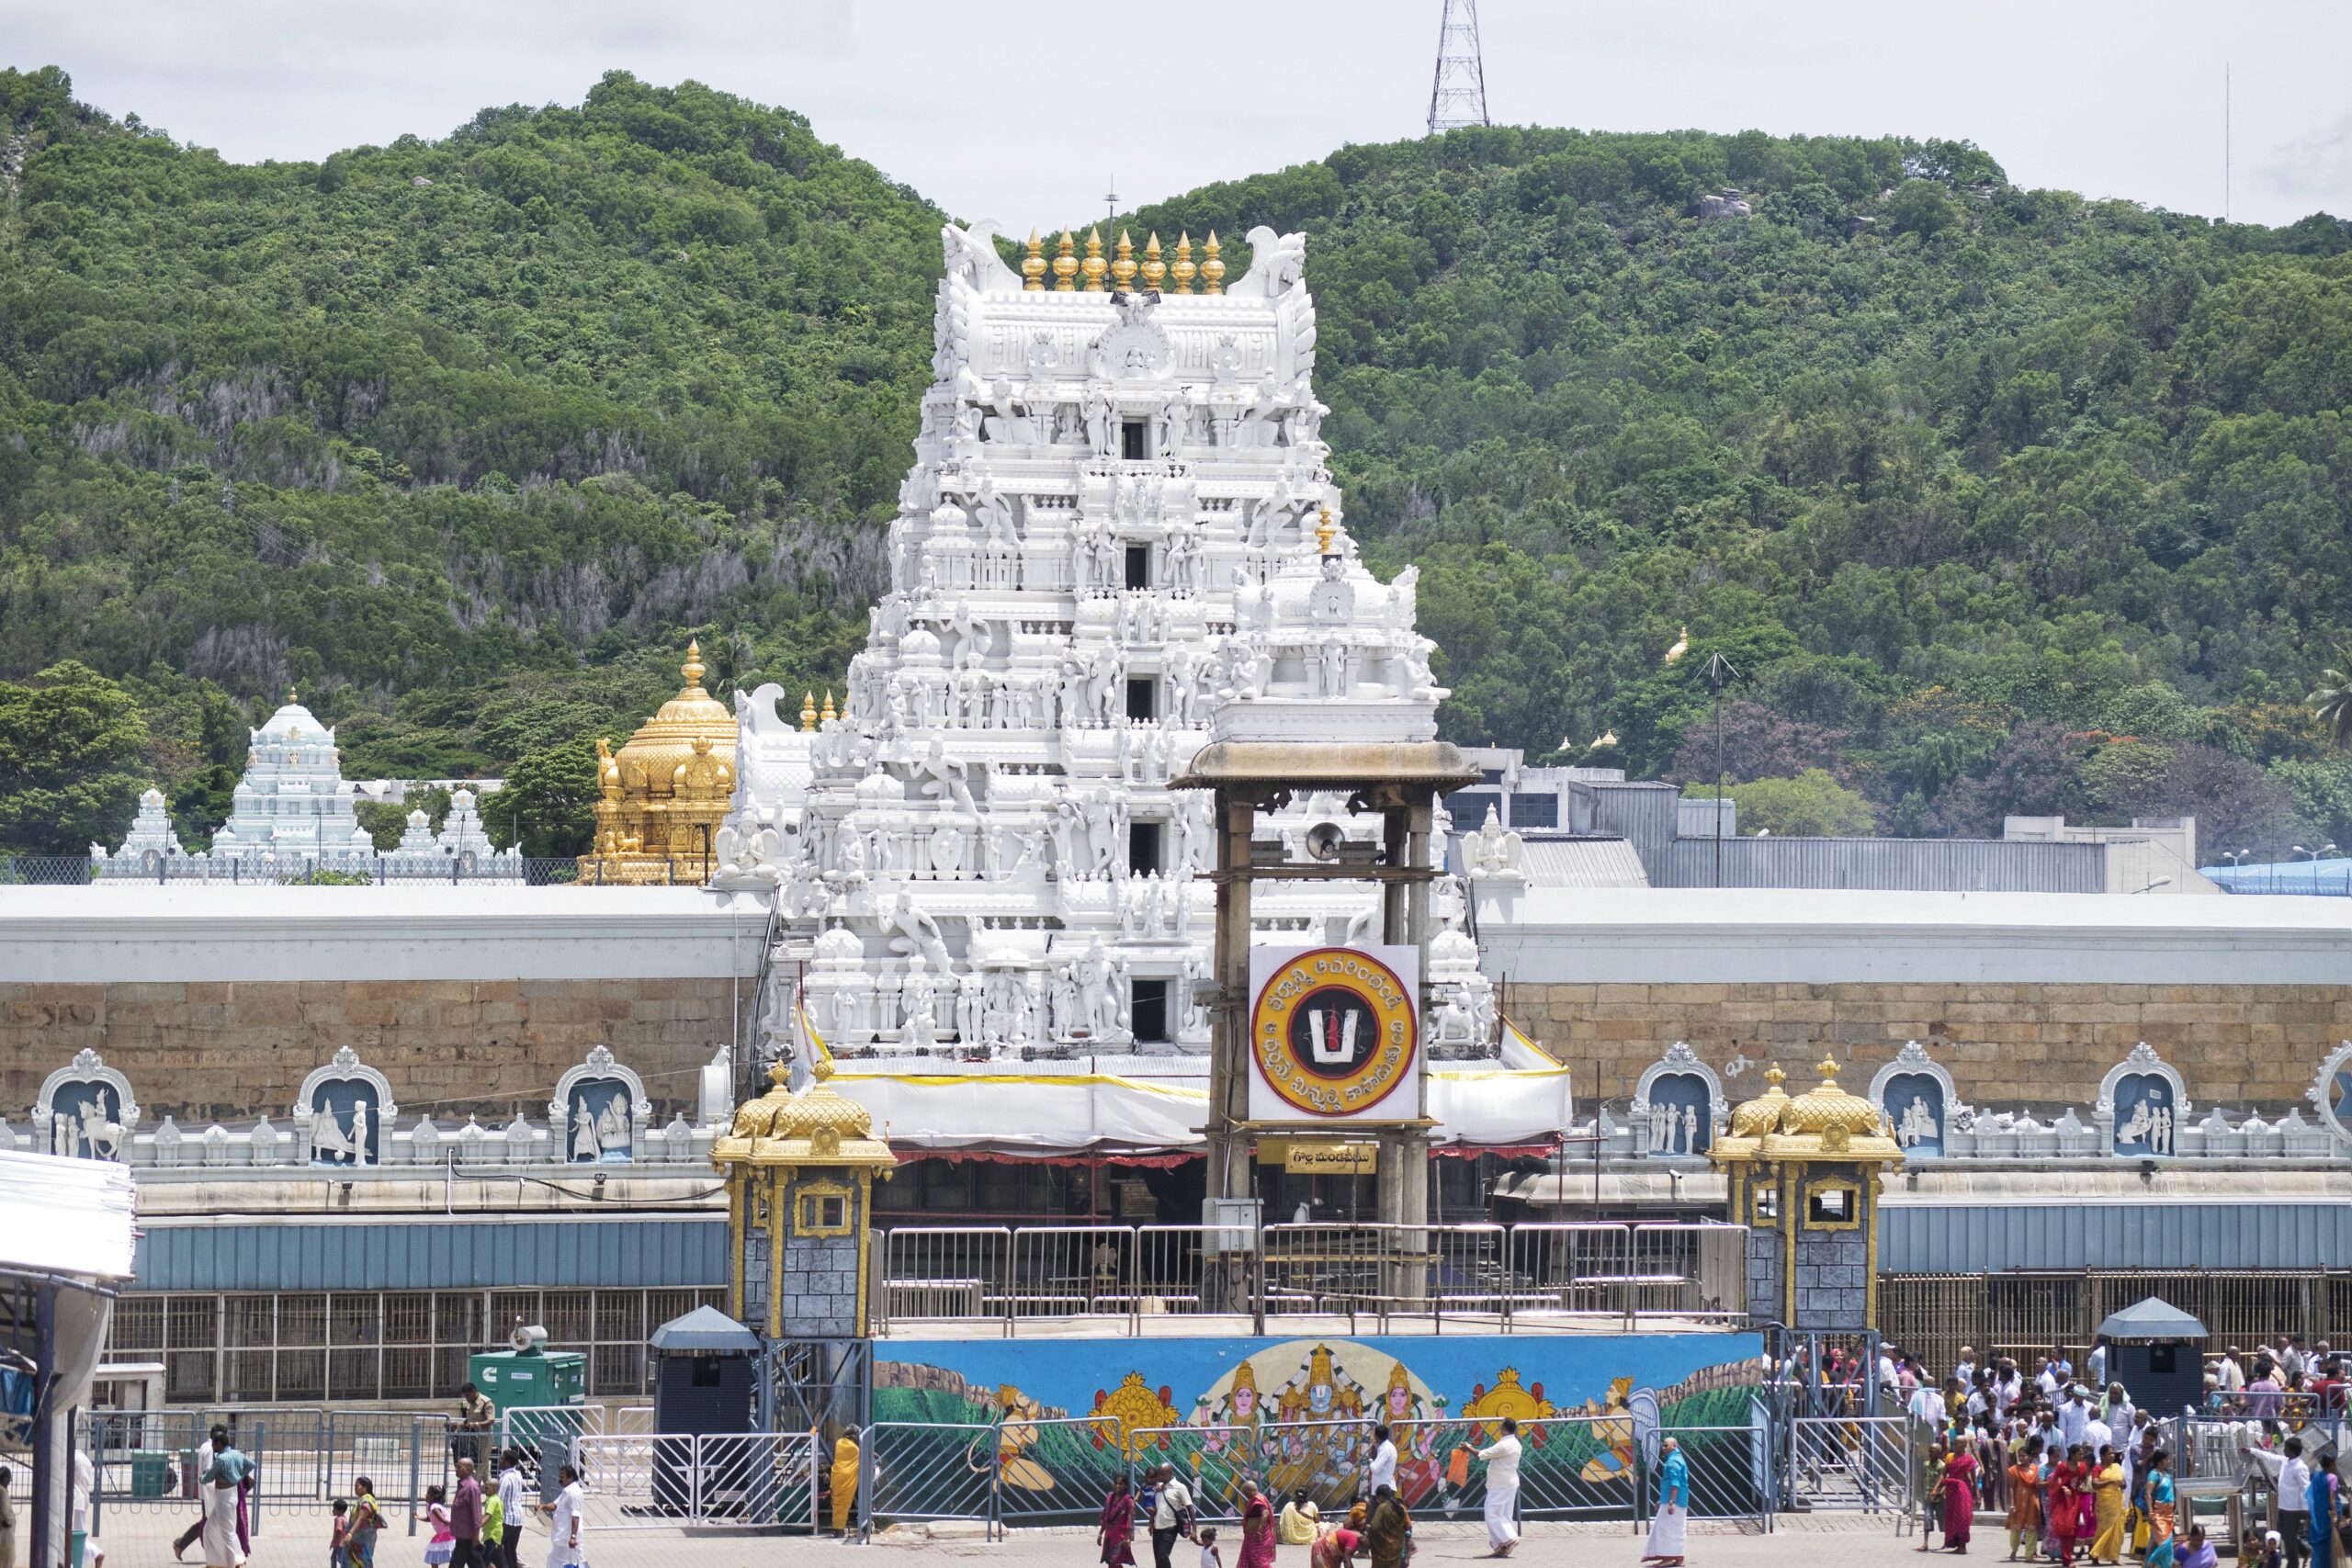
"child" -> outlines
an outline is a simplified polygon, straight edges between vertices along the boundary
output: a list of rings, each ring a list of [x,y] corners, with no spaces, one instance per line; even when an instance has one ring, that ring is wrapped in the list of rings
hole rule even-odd
[[[434,1533],[424,1550],[424,1560],[432,1568],[445,1568],[453,1559],[456,1540],[451,1525],[451,1516],[446,1501],[446,1488],[439,1483],[426,1487],[425,1520],[433,1526]]]
[[[484,1568],[492,1568],[499,1560],[496,1554],[501,1551],[503,1539],[503,1500],[500,1491],[493,1489],[489,1494],[484,1506],[481,1543],[481,1560]]]
[[[2283,1557],[2283,1545],[2280,1531],[2268,1529],[2266,1533],[2258,1568],[2282,1568]]]
[[[1216,1543],[1216,1531],[1211,1528],[1200,1529],[1197,1540],[1201,1549],[1199,1561],[1200,1568],[1222,1568],[1221,1557]]]
[[[332,1527],[330,1543],[330,1568],[350,1568],[349,1540],[350,1528],[347,1500],[337,1498],[332,1502]]]

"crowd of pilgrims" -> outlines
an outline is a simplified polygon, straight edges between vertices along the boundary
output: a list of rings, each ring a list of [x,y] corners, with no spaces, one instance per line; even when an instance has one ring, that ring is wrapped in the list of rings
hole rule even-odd
[[[1804,1379],[1827,1414],[1851,1414],[1866,1380],[1875,1380],[1884,1407],[1901,1407],[1926,1440],[1915,1445],[1914,1495],[1921,1503],[1923,1552],[1941,1535],[1945,1551],[1966,1553],[1979,1508],[2006,1517],[2009,1560],[2119,1565],[2128,1553],[2148,1568],[2214,1568],[2218,1553],[2199,1525],[2181,1530],[2175,1457],[2165,1447],[2170,1416],[2135,1405],[2121,1382],[2109,1378],[2108,1348],[2101,1342],[2086,1357],[2083,1378],[2059,1348],[2035,1358],[2030,1374],[2007,1357],[1982,1360],[1965,1346],[1951,1374],[1938,1382],[1915,1356],[1885,1345],[1874,1368],[1839,1348],[1826,1351],[1818,1378]],[[2352,1561],[2352,1531],[2333,1448],[2310,1451],[2291,1428],[2307,1420],[2343,1417],[2352,1367],[2324,1341],[2307,1352],[2299,1337],[2283,1335],[2250,1358],[2233,1345],[2207,1370],[2202,1404],[2178,1415],[2229,1424],[2249,1459],[2274,1484],[2278,1525],[2240,1558],[2272,1568],[2331,1568],[2341,1550]]]

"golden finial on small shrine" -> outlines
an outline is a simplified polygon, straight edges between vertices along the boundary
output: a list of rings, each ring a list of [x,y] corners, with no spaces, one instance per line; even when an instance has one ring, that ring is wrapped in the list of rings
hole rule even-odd
[[[686,662],[681,667],[682,672],[689,687],[699,687],[706,668],[699,659],[698,640],[691,639]]]
[[[1171,270],[1176,294],[1190,294],[1197,269],[1191,258],[1192,249],[1188,232],[1181,232],[1176,250],[1177,259]]]
[[[1122,231],[1116,243],[1116,258],[1111,265],[1111,272],[1115,290],[1124,293],[1132,291],[1138,265],[1133,258],[1133,247],[1128,232]]]
[[[1786,1079],[1786,1074],[1776,1063],[1768,1068],[1764,1076],[1771,1088],[1778,1089]]]
[[[1328,557],[1332,554],[1332,539],[1337,531],[1329,504],[1327,504],[1321,507],[1319,525],[1316,531],[1319,555]]]
[[[1102,244],[1098,229],[1091,230],[1086,245],[1086,254],[1081,268],[1084,276],[1083,292],[1103,292],[1103,277],[1108,266],[1102,256]]]
[[[1227,268],[1220,257],[1221,246],[1213,230],[1204,244],[1205,259],[1201,266],[1200,273],[1204,285],[1203,292],[1211,295],[1222,295],[1223,289],[1222,283]]]
[[[830,687],[824,700],[820,718],[822,722],[832,722],[839,716],[836,711],[834,697]]]
[[[813,692],[804,690],[804,701],[800,715],[801,728],[803,731],[813,731],[817,726],[818,716],[813,698]]]
[[[1041,291],[1046,288],[1043,280],[1047,268],[1047,264],[1042,253],[1042,244],[1036,231],[1034,227],[1026,243],[1026,254],[1021,265],[1021,270],[1024,277],[1024,291]]]
[[[1073,253],[1073,237],[1067,229],[1059,239],[1057,253],[1052,263],[1051,268],[1056,277],[1056,291],[1072,291],[1075,286],[1073,280],[1080,265]]]
[[[1167,265],[1161,259],[1160,245],[1155,231],[1149,236],[1145,248],[1145,260],[1139,268],[1146,290],[1156,292],[1161,290],[1167,273]]]
[[[294,685],[289,684],[287,700],[288,705],[299,705],[299,696],[297,689]]]
[[[1826,1055],[1817,1066],[1817,1070],[1821,1073],[1824,1086],[1834,1086],[1838,1065],[1833,1056]]]

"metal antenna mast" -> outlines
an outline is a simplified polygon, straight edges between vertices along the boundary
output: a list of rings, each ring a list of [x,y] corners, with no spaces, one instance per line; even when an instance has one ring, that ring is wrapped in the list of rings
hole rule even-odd
[[[1487,106],[1476,0],[1444,0],[1439,47],[1428,120],[1429,133],[1434,135],[1460,127],[1490,125]]]

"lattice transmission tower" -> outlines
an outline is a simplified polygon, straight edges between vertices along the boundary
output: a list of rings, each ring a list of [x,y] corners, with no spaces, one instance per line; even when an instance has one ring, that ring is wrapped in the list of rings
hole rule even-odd
[[[1428,121],[1429,133],[1436,134],[1460,127],[1490,125],[1487,107],[1476,0],[1444,0],[1440,39]]]

